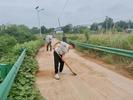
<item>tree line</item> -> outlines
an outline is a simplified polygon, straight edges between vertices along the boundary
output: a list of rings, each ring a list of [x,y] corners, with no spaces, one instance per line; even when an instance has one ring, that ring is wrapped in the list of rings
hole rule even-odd
[[[89,31],[100,32],[98,31],[105,33],[103,32],[111,31],[122,32],[126,32],[128,28],[133,30],[133,21],[129,20],[130,21],[125,21],[121,20],[116,22],[115,23],[113,19],[107,16],[103,22],[99,22],[99,23],[96,22],[90,25],[91,26],[82,25],[78,25],[74,26],[71,24],[66,25],[59,28],[65,33],[84,33]],[[30,28],[25,25],[17,25],[14,24],[10,25],[0,25],[0,35],[6,34],[16,37],[16,39],[20,42],[28,41],[29,40],[35,37],[34,36],[33,34],[38,34],[40,30],[38,27],[34,27]],[[43,25],[42,27],[41,25],[41,33],[44,34],[45,34],[55,31],[55,28],[48,28]]]
[[[114,22],[114,20],[112,18],[108,17],[106,17],[104,21],[100,23],[93,23],[90,28],[90,30],[96,31],[100,30],[104,30],[102,31],[105,32],[109,30],[120,32],[126,31],[128,29],[133,29],[133,22],[131,20],[127,21],[119,20],[121,21]]]
[[[66,33],[84,33],[84,31],[97,31],[95,32],[99,31],[104,32],[102,33],[109,31],[123,32],[127,32],[129,28],[130,29],[133,29],[133,21],[129,20],[130,21],[125,21],[121,20],[116,22],[115,23],[113,19],[107,16],[103,22],[97,23],[96,22],[90,25],[91,26],[80,25],[74,26],[71,24],[66,25],[62,27],[63,32]]]

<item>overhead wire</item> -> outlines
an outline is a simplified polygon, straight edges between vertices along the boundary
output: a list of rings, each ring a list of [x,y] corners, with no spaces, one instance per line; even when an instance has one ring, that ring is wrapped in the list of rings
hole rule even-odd
[[[62,17],[66,7],[67,7],[67,5],[69,1],[70,0],[66,0],[65,4],[64,5],[60,15],[59,14],[58,19],[59,27],[61,27],[60,18]]]
[[[65,8],[66,8],[69,1],[70,0],[66,0],[65,4],[64,5],[61,13],[60,16],[62,16],[65,10]]]

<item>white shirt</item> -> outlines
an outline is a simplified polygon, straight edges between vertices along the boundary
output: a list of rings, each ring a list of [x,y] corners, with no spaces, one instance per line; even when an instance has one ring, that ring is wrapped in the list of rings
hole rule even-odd
[[[55,50],[58,54],[63,55],[61,54],[66,54],[69,50],[69,44],[65,43],[66,42],[61,42],[59,47],[55,48]]]
[[[46,38],[46,43],[48,43],[52,41],[53,36],[51,35],[47,35]]]

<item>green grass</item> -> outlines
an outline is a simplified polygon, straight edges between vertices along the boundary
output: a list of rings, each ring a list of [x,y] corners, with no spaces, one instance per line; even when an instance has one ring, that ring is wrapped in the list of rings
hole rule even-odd
[[[92,44],[101,45],[110,47],[119,48],[131,50],[133,50],[133,35],[131,34],[101,34],[97,35],[91,35],[89,41],[88,42]]]
[[[86,39],[87,41],[86,36],[85,34],[68,34],[67,36],[68,38],[73,40],[76,41],[83,42],[87,43],[92,44],[103,46],[111,47],[116,48],[126,49],[129,50],[133,50],[133,34],[119,33],[117,34],[90,34],[89,39],[87,42]],[[81,48],[79,49],[86,50],[89,52],[89,55],[93,54],[94,56],[94,53],[96,57],[99,58],[107,63],[114,64],[126,65],[125,66],[125,67],[128,71],[133,72],[133,59],[131,58],[124,57],[122,56],[118,56],[113,54],[109,54],[104,52],[94,50],[90,50],[83,48],[79,47]]]
[[[69,37],[67,38],[77,41],[84,42],[97,45],[112,47],[116,48],[120,48],[124,49],[133,50],[133,34],[96,34],[92,35],[92,33],[89,37],[89,39],[90,40],[86,41],[86,38],[84,34],[70,34],[66,36]]]

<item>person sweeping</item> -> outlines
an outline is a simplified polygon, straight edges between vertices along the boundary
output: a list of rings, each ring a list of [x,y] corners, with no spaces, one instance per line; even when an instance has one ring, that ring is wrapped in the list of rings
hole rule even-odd
[[[72,43],[67,44],[67,43],[60,41],[62,42],[58,42],[53,46],[54,48],[54,61],[55,75],[55,79],[59,79],[58,80],[60,79],[59,72],[60,74],[63,70],[65,60],[64,59],[65,54],[69,52],[69,50],[75,48],[75,45]]]

